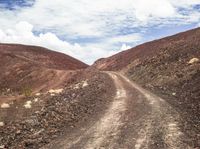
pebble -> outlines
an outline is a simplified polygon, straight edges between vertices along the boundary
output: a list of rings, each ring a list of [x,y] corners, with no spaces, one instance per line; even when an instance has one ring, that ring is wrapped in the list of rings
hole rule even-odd
[[[26,109],[30,109],[31,107],[32,102],[31,101],[27,101],[24,106]]]
[[[10,106],[10,105],[6,103],[2,103],[4,104],[1,104],[1,108],[9,108]]]
[[[34,95],[39,96],[41,95],[41,93],[37,93]]]
[[[36,98],[35,97],[34,102],[38,102],[38,100],[40,99]]]
[[[191,64],[196,63],[200,61],[198,58],[193,58],[187,63]]]
[[[5,149],[5,145],[0,145],[0,149]]]
[[[4,122],[0,122],[0,127],[3,127],[4,126]]]
[[[175,94],[177,93],[172,93],[173,96],[177,95]]]

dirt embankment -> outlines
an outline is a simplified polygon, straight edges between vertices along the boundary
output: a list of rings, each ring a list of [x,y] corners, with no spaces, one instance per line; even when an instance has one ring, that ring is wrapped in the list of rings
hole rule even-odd
[[[9,56],[13,58],[17,58],[18,60],[22,60],[33,64],[36,65],[42,66],[46,68],[49,68],[63,70],[70,70],[83,69],[88,67],[88,65],[68,55],[50,50],[42,47],[34,46],[23,45],[15,44],[0,44],[0,57],[3,53],[4,57]],[[8,60],[7,63],[9,62]]]
[[[121,52],[107,58],[102,58],[96,61],[92,66],[97,68],[101,70],[116,71],[122,70],[126,67],[131,64],[137,65],[139,63],[144,62],[147,58],[151,58],[155,56],[159,53],[163,51],[163,49],[172,49],[177,49],[179,53],[180,51],[188,48],[192,50],[196,49],[197,50],[200,46],[200,28],[198,28],[171,36],[156,40],[142,44],[127,50]],[[175,50],[174,53],[175,55],[177,51]]]
[[[184,121],[184,127],[183,125],[184,132],[188,133],[187,135],[192,138],[194,142],[198,142],[195,140],[200,140],[199,132],[200,132],[200,100],[199,102],[200,96],[200,63],[197,61],[193,63],[189,63],[195,58],[200,58],[200,47],[192,47],[188,45],[184,49],[181,45],[179,49],[178,47],[164,49],[155,56],[154,57],[145,59],[145,61],[135,66],[128,65],[130,66],[126,73],[130,78],[149,90],[153,91],[153,92],[167,100],[172,106],[176,107],[186,121]]]
[[[145,88],[164,98],[169,103],[174,107],[181,113],[183,118],[186,119],[182,128],[193,141],[200,140],[200,110],[200,66],[200,27],[189,31],[165,38],[143,44],[131,49],[122,52],[108,58],[98,60],[93,66],[102,70],[112,70],[121,71],[125,73],[130,79],[140,84]]]
[[[154,149],[173,148],[181,149],[190,148],[194,148],[197,147],[190,143],[186,135],[180,129],[181,124],[179,113],[164,100],[161,98],[142,88],[138,85],[132,82],[126,77],[118,73],[114,72],[107,72],[114,82],[116,88],[115,95],[111,100],[107,107],[102,106],[101,111],[102,111],[100,117],[95,114],[95,118],[86,125],[82,125],[74,130],[69,131],[63,136],[53,141],[49,144],[43,147],[42,149],[56,149],[54,148],[63,149],[86,149],[90,148],[92,149],[109,148],[113,149],[118,148],[122,149],[127,148],[133,148],[137,149],[146,148]]]
[[[60,94],[53,95],[49,93],[47,94],[42,94],[39,96],[31,98],[32,103],[34,103],[32,109],[27,109],[23,112],[30,110],[32,111],[23,117],[17,120],[13,121],[12,120],[4,124],[4,126],[0,127],[0,145],[10,149],[15,148],[38,148],[48,143],[52,140],[64,134],[65,132],[80,126],[91,118],[91,115],[96,116],[101,113],[102,108],[105,108],[112,98],[114,94],[115,90],[112,80],[106,75],[95,71],[89,70],[84,71],[77,74],[76,78],[71,86],[67,86]],[[36,98],[39,100],[35,103]],[[17,108],[23,108],[22,106]]]
[[[41,47],[31,46],[20,45],[8,44],[0,44],[0,67],[1,71],[0,76],[0,95],[5,94],[7,89],[13,94],[21,92],[24,88],[29,89],[34,91],[38,88],[42,90],[49,89],[43,86],[44,83],[46,86],[50,86],[53,79],[55,83],[60,77],[67,80],[67,76],[69,77],[74,70],[83,69],[87,67],[87,65],[67,55],[46,49]],[[66,78],[63,77],[66,76]]]
[[[0,103],[7,102],[11,102],[15,100],[23,99],[23,96],[32,95],[38,92],[46,92],[51,89],[62,88],[67,84],[71,84],[70,83],[73,77],[78,69],[82,69],[87,67],[87,65],[67,55],[46,49],[41,47],[20,45],[12,44],[0,44],[0,71],[1,69],[0,78]]]

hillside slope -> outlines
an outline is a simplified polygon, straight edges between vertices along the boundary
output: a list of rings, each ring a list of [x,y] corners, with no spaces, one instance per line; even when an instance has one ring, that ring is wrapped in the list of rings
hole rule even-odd
[[[27,100],[23,100],[20,102],[13,102],[10,107],[6,109],[0,108],[0,146],[3,148],[16,149],[20,148],[27,149],[37,149],[42,147],[54,141],[58,138],[62,138],[65,133],[70,134],[70,132],[76,131],[84,126],[88,126],[88,123],[95,120],[103,114],[108,105],[112,102],[112,98],[115,92],[115,88],[111,79],[105,74],[101,73],[97,71],[87,69],[85,70],[80,70],[73,78],[74,82],[70,84],[64,84],[66,85],[61,92],[53,95],[50,93],[42,93],[38,96],[33,96],[28,98],[29,103],[30,101],[31,108],[24,107],[25,104],[27,104]]]
[[[130,64],[132,64],[136,65],[141,63],[147,59],[153,57],[164,50],[172,49],[171,50],[177,55],[173,57],[176,59],[180,56],[185,56],[182,58],[189,58],[197,53],[198,53],[198,49],[200,46],[199,39],[200,41],[200,28],[198,28],[185,32],[181,33],[168,37],[143,44],[130,49],[125,51],[123,51],[112,56],[107,58],[103,58],[96,61],[93,65],[95,67],[102,70],[113,70],[113,71],[122,69]]]
[[[70,77],[73,72],[73,70],[82,69],[87,67],[87,65],[67,55],[52,51],[41,47],[10,44],[0,44],[0,67],[1,71],[0,78],[0,88],[1,94],[7,94],[7,91],[12,92],[21,92],[24,88],[29,89],[36,91],[45,90],[49,88],[53,88],[60,85],[65,80]]]
[[[6,56],[14,57],[19,59],[20,60],[32,63],[33,64],[46,67],[49,68],[53,68],[62,70],[72,70],[86,68],[87,66],[87,65],[80,61],[70,56],[60,53],[44,48],[36,46],[31,46],[12,44],[0,44],[0,51],[1,57]]]
[[[200,138],[200,122],[200,78],[200,28],[192,30],[169,37],[147,43],[138,46],[105,59],[98,60],[93,66],[102,70],[115,70],[120,71],[128,76],[132,80],[138,83],[147,89],[152,91],[156,94],[164,98],[169,103],[179,111],[186,120],[182,129],[187,132],[188,130],[188,135],[193,141],[197,143]]]

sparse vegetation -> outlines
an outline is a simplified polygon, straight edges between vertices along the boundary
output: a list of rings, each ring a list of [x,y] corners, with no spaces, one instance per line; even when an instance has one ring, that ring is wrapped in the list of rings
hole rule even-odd
[[[27,86],[26,86],[22,88],[21,91],[22,95],[23,95],[27,98],[31,96],[32,95],[32,91],[31,87]]]

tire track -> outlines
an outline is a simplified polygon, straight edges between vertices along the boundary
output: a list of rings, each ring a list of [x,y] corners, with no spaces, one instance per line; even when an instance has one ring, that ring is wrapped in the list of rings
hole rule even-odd
[[[115,140],[117,140],[120,132],[120,126],[124,124],[122,123],[121,118],[125,112],[126,108],[126,103],[127,95],[126,91],[123,86],[122,83],[115,74],[108,73],[113,80],[116,86],[116,94],[113,101],[107,110],[106,109],[105,115],[90,128],[80,137],[74,141],[70,143],[68,143],[67,148],[81,148],[79,147],[86,149],[97,149],[103,147],[103,146],[107,146],[106,143],[108,143],[108,148],[113,148],[114,143],[115,145]]]
[[[152,111],[148,118],[142,122],[147,127],[141,129],[138,134],[138,139],[136,140],[135,149],[151,148],[150,146],[150,142],[156,142],[156,140],[152,140],[150,137],[154,135],[156,127],[160,128],[162,133],[161,137],[163,137],[165,148],[182,149],[192,148],[190,146],[184,143],[184,139],[186,139],[184,135],[184,134],[179,127],[179,123],[180,117],[178,113],[163,99],[157,96],[142,88],[136,84],[130,81],[129,79],[122,75],[119,75],[128,83],[129,83],[136,89],[145,96],[146,100],[148,101],[150,106],[152,107]],[[155,121],[159,121],[159,123],[154,123],[152,122],[157,122]]]
[[[88,127],[84,128],[84,131],[80,130],[76,131],[79,132],[71,135],[75,136],[69,140],[65,140],[61,142],[57,142],[65,149],[98,149],[102,148],[109,149],[152,149],[193,149],[183,142],[187,139],[184,134],[179,127],[180,125],[180,117],[178,112],[172,107],[163,99],[144,89],[138,85],[130,81],[129,79],[122,75],[114,72],[106,72],[113,80],[115,84],[116,88],[116,94],[113,100],[108,107],[105,111],[103,116],[99,119],[95,120],[93,124]],[[140,115],[137,118],[136,115]]]

